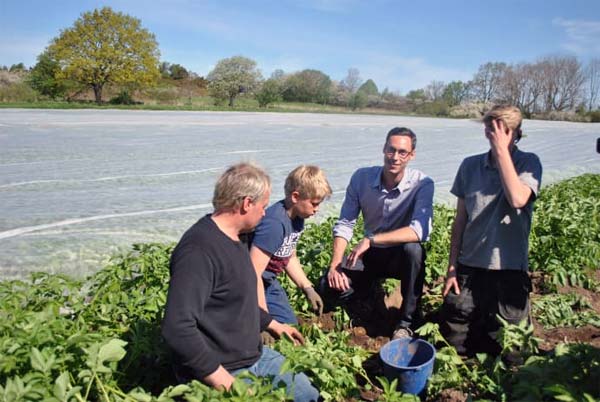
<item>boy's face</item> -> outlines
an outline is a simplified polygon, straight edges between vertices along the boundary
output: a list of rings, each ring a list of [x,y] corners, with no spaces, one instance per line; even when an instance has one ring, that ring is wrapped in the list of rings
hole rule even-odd
[[[297,216],[299,216],[304,219],[308,218],[312,216],[317,213],[320,205],[323,199],[317,198],[301,198],[297,192],[292,193],[292,197],[294,201],[294,207]]]

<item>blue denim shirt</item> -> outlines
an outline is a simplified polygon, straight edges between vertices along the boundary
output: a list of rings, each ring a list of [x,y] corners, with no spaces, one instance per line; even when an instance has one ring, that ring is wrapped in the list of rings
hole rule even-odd
[[[434,183],[432,179],[418,170],[406,168],[401,182],[390,191],[386,190],[381,180],[383,168],[378,166],[359,169],[354,173],[346,190],[346,196],[341,210],[340,217],[334,227],[333,232],[334,237],[341,237],[349,241],[352,237],[353,229],[360,212],[363,214],[365,235],[387,232],[404,227],[410,227],[417,235],[420,242],[429,240],[432,224]]]

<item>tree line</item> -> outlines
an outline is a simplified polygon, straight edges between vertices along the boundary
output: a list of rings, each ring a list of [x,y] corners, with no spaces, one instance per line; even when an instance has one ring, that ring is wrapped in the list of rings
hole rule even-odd
[[[134,93],[156,86],[163,79],[210,95],[216,104],[234,106],[239,96],[254,98],[261,108],[279,102],[305,102],[347,107],[353,110],[368,108],[432,115],[466,117],[478,113],[490,103],[508,102],[519,106],[527,117],[541,116],[553,113],[577,113],[584,115],[598,108],[598,93],[600,89],[600,59],[594,59],[583,65],[576,57],[560,55],[544,57],[534,62],[511,64],[500,62],[489,62],[482,65],[469,81],[442,82],[434,80],[424,88],[414,89],[403,95],[385,88],[381,92],[372,79],[363,80],[358,69],[352,67],[341,81],[335,81],[323,71],[311,69],[287,73],[278,69],[265,79],[254,60],[239,55],[219,60],[213,69],[203,78],[179,64],[160,61],[160,54],[154,34],[142,27],[140,19],[104,7],[83,13],[72,26],[63,30],[38,57],[36,65],[29,70],[21,63],[0,69],[11,73],[27,75],[25,83],[39,94],[52,99],[75,99],[82,93],[92,90],[96,103],[104,103],[103,92],[107,86],[121,88],[119,95],[111,100],[117,103],[132,103]],[[0,70],[0,85],[5,81]]]

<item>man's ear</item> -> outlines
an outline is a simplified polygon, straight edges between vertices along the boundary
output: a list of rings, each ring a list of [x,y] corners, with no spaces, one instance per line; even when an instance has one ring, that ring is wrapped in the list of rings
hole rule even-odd
[[[250,208],[252,201],[250,197],[246,196],[243,200],[240,206],[240,213],[245,214],[243,213],[247,213]]]
[[[294,191],[289,195],[292,197],[290,197],[293,204],[296,204],[299,200],[300,202],[300,193],[298,191]]]

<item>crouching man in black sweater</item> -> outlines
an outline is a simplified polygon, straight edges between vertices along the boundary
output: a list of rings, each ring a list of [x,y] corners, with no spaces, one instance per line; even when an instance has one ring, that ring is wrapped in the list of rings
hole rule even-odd
[[[295,401],[317,401],[319,394],[305,374],[279,373],[285,358],[274,350],[262,346],[260,331],[265,330],[278,337],[284,334],[298,343],[305,342],[302,336],[294,327],[274,321],[268,313],[258,307],[256,287],[257,279],[246,245],[240,241],[239,234],[250,230],[255,227],[264,215],[270,196],[270,179],[264,171],[254,165],[242,163],[231,167],[219,178],[215,187],[213,200],[214,212],[203,217],[184,234],[172,254],[170,268],[171,276],[165,314],[162,326],[162,334],[174,354],[175,370],[178,381],[187,382],[195,378],[215,388],[230,389],[236,375],[246,370],[258,376],[272,376],[275,384],[283,380]]]

